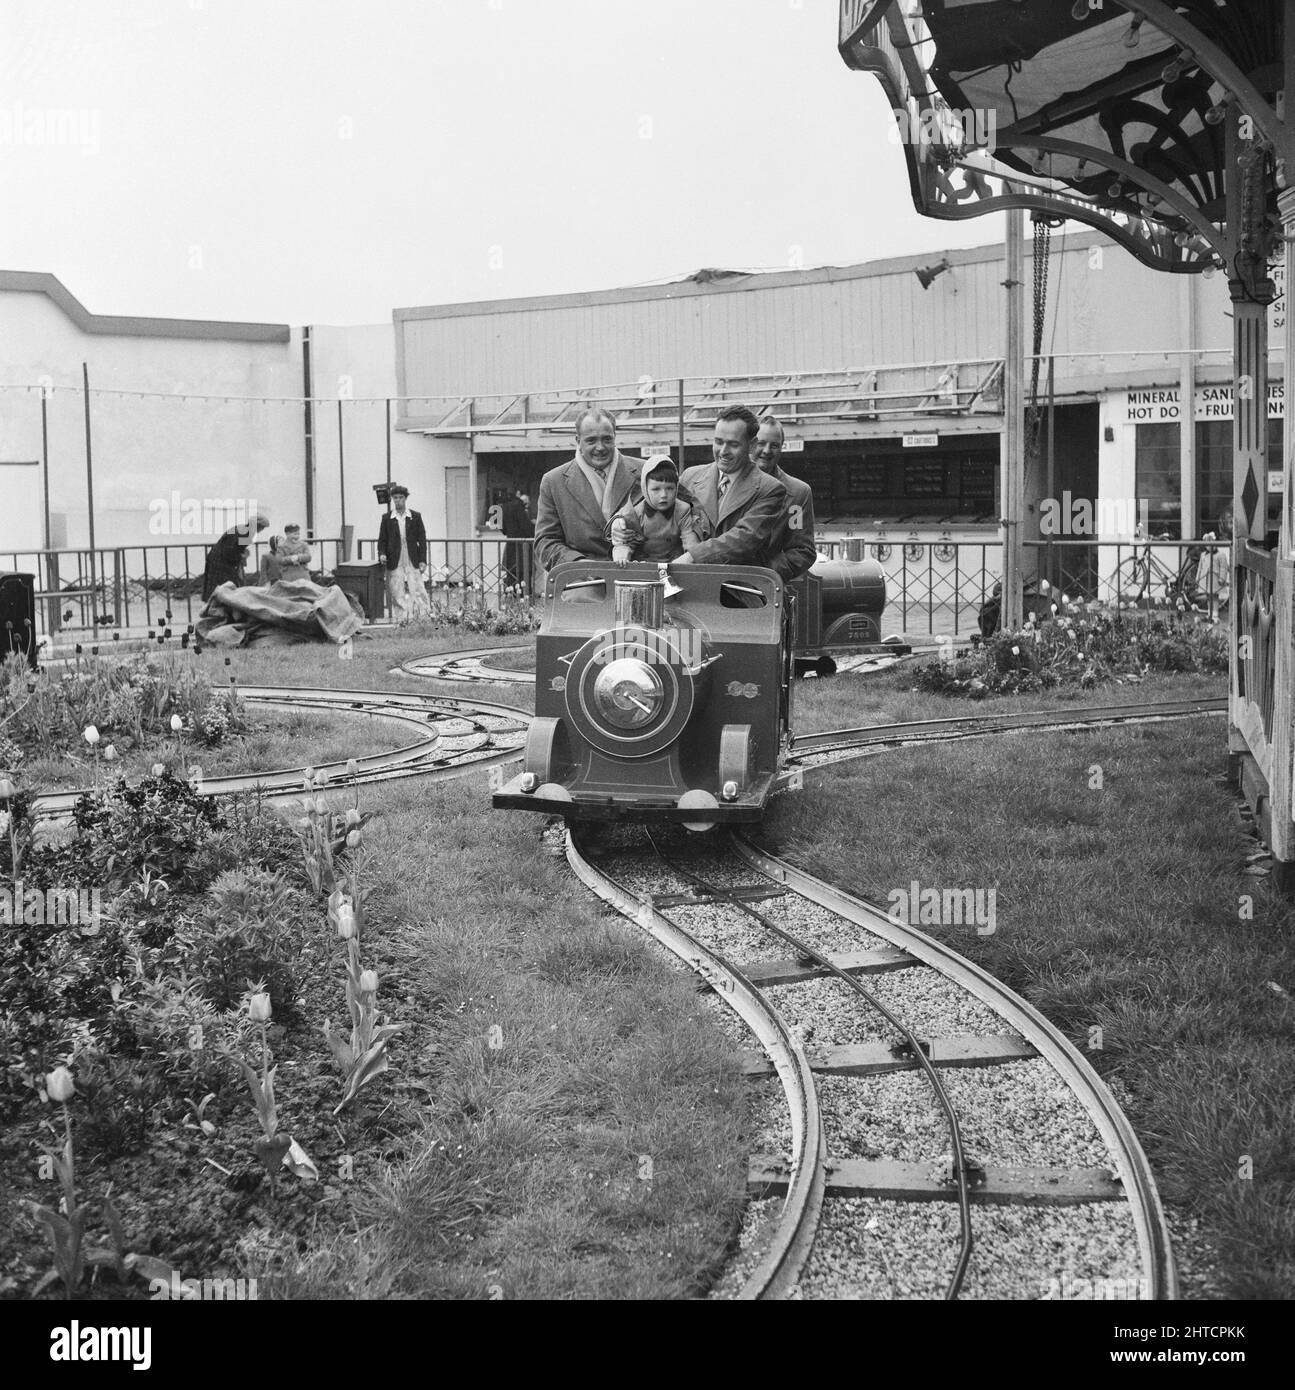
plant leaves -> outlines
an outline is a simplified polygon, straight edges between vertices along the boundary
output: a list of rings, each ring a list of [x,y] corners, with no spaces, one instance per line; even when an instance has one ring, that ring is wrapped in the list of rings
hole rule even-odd
[[[278,1170],[290,1146],[290,1139],[284,1135],[273,1138],[261,1138],[254,1146],[254,1153],[272,1176]]]
[[[288,1150],[282,1161],[295,1176],[309,1182],[319,1181],[318,1170],[308,1155],[295,1139],[290,1139]]]
[[[354,1059],[352,1049],[346,1040],[340,1034],[333,1031],[330,1022],[326,1019],[323,1029],[327,1042],[340,1069],[344,1075],[349,1074]]]

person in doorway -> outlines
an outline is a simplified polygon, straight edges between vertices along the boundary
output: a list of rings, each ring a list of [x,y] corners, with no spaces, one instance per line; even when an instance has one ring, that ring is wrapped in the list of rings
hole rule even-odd
[[[535,537],[535,527],[530,515],[528,495],[517,487],[502,505],[501,528],[508,541],[504,548],[505,583],[523,592],[529,592],[533,566],[530,562],[530,546],[518,543]]]
[[[611,559],[610,521],[629,499],[638,479],[634,461],[627,459],[616,449],[616,422],[611,413],[596,405],[587,406],[576,421],[576,455],[569,461],[546,472],[541,480],[534,535],[536,560],[548,570],[565,561]]]
[[[431,611],[425,583],[427,546],[424,525],[420,514],[407,508],[409,489],[400,483],[389,489],[393,510],[383,519],[377,541],[378,560],[386,566],[386,583],[389,608],[393,621],[402,626],[415,618],[429,617]]]

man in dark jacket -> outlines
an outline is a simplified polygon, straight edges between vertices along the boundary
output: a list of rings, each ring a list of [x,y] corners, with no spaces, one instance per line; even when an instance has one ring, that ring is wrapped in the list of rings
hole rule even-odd
[[[758,432],[752,453],[755,462],[764,473],[782,483],[787,492],[787,506],[779,526],[770,564],[785,582],[793,581],[809,570],[817,558],[812,488],[809,484],[786,473],[780,465],[785,433],[776,418],[768,414],[760,419]]]
[[[516,542],[534,537],[535,529],[528,510],[529,498],[521,490],[514,488],[510,497],[503,504],[501,511],[501,529],[510,542],[504,546],[505,581],[508,586],[525,587],[528,591],[532,566],[528,563],[530,547]]]
[[[394,510],[383,519],[377,541],[378,560],[386,566],[387,595],[392,619],[399,624],[408,623],[412,618],[430,616],[430,606],[425,583],[427,543],[421,514],[407,509],[409,489],[400,483],[389,489]]]
[[[675,565],[693,562],[741,564],[773,567],[787,501],[787,491],[780,481],[761,472],[751,457],[751,448],[760,427],[753,413],[742,405],[720,411],[715,424],[713,446],[715,463],[690,467],[682,475],[681,488],[688,490],[705,519],[708,538],[674,561]]]

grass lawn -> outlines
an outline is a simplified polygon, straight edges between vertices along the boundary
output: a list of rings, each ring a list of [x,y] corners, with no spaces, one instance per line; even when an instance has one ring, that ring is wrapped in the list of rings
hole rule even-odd
[[[1258,848],[1223,777],[1226,737],[1221,717],[1062,734],[1023,733],[923,749],[904,749],[806,774],[804,791],[779,798],[764,831],[767,843],[810,871],[887,907],[892,890],[920,887],[996,890],[996,931],[984,936],[965,926],[926,926],[1016,990],[1065,1030],[1115,1088],[1149,1154],[1166,1205],[1196,1220],[1218,1263],[1214,1286],[1187,1283],[1186,1297],[1289,1298],[1295,1295],[1295,993],[1294,912],[1245,861]],[[1002,708],[996,701],[943,701],[945,714]],[[1167,699],[1194,683],[1167,679],[1160,694]],[[922,717],[929,702],[894,709],[906,717]],[[1110,687],[1088,695],[1088,703],[1108,703]]]
[[[250,706],[246,713],[248,728],[240,734],[231,734],[217,747],[206,748],[187,739],[182,750],[173,737],[161,736],[131,750],[116,744],[117,758],[111,765],[100,761],[99,779],[120,775],[133,782],[149,774],[154,763],[162,762],[178,776],[197,765],[208,775],[227,776],[302,767],[302,747],[310,748],[308,762],[324,763],[371,755],[406,746],[415,740],[416,732],[386,720],[311,709],[287,710]],[[72,752],[38,753],[25,759],[17,770],[22,784],[46,791],[88,788],[94,784],[95,770],[92,754],[83,744]]]
[[[484,777],[438,786],[399,783],[382,789],[382,813],[370,829],[365,874],[379,886],[369,918],[382,923],[376,946],[379,973],[400,981],[398,1017],[415,1023],[407,1045],[394,1046],[395,1066],[423,1089],[414,1128],[358,1208],[359,1231],[333,1228],[311,1238],[305,1252],[280,1251],[270,1291],[284,1298],[382,1296],[422,1298],[671,1298],[699,1294],[720,1263],[740,1211],[745,1189],[744,1085],[729,1047],[702,1016],[688,978],[655,958],[639,933],[590,899],[539,838],[540,818],[492,814]]]

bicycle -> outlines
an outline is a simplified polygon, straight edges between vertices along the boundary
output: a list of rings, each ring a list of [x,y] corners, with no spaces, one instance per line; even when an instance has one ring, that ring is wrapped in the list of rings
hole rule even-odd
[[[1171,607],[1180,612],[1208,612],[1211,596],[1202,592],[1198,583],[1200,559],[1209,547],[1204,543],[1184,548],[1177,573],[1165,565],[1154,552],[1153,545],[1158,541],[1170,541],[1175,538],[1164,535],[1146,539],[1146,545],[1118,565],[1113,581],[1114,597],[1118,606],[1141,605],[1145,599],[1147,607],[1160,606]],[[1135,531],[1135,539],[1142,540],[1142,528],[1139,524]]]

